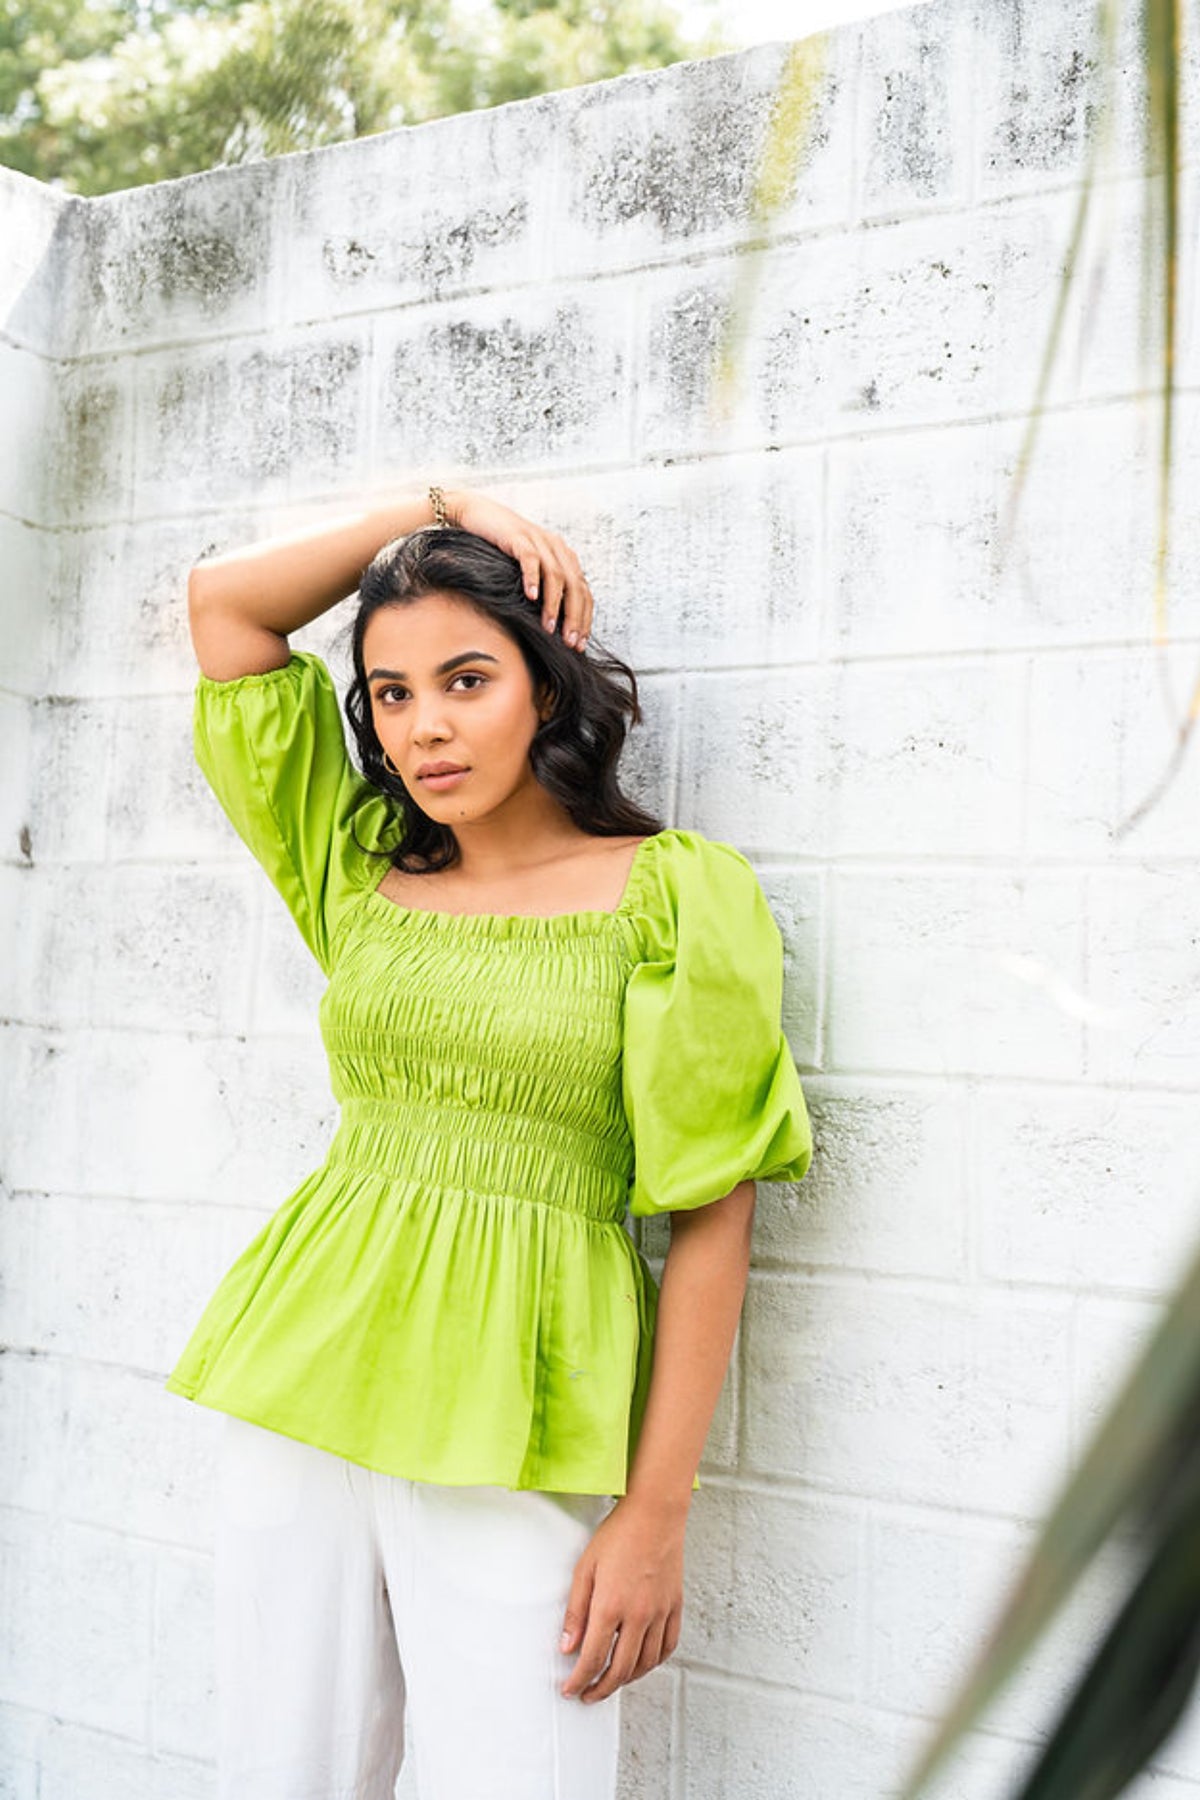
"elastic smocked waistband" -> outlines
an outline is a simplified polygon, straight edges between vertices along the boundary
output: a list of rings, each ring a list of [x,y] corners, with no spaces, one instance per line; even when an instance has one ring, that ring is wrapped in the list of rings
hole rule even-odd
[[[339,1165],[450,1187],[548,1204],[595,1219],[620,1222],[625,1216],[632,1161],[628,1142],[611,1142],[547,1120],[404,1101],[352,1098],[342,1102],[340,1123],[330,1147],[328,1160]]]

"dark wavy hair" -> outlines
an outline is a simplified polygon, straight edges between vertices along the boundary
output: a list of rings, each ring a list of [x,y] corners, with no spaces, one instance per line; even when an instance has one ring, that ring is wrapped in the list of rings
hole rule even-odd
[[[426,528],[381,548],[366,569],[359,587],[359,607],[352,626],[353,679],[346,694],[345,709],[366,778],[398,802],[403,822],[401,841],[392,851],[373,849],[406,873],[429,873],[458,863],[461,854],[452,828],[424,813],[403,783],[386,768],[373,720],[362,647],[367,622],[382,607],[403,605],[442,592],[467,601],[509,634],[522,653],[537,695],[554,703],[529,744],[529,761],[536,779],[560,802],[577,826],[594,836],[656,835],[664,825],[621,791],[615,771],[630,726],[641,721],[636,678],[628,664],[605,652],[596,656],[594,636],[583,653],[564,644],[560,627],[548,633],[541,622],[541,605],[526,596],[520,562],[484,538],[456,527]]]

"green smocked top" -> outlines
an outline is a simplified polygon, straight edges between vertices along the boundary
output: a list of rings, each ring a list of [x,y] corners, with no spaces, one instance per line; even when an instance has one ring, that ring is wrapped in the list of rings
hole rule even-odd
[[[800,1180],[812,1157],[808,1112],[781,1021],[782,939],[750,863],[733,847],[675,827],[642,840],[616,909],[544,915],[456,914],[401,906],[377,890],[402,827],[400,811],[350,761],[333,678],[318,655],[294,650],[286,666],[225,681],[197,677],[194,719],[195,756],[225,813],[277,888],[328,980],[318,1014],[340,1120],[324,1161],[282,1204],[221,1279],[166,1383],[169,1390],[389,1473],[432,1482],[622,1495],[648,1394],[658,1287],[624,1220],[702,1207],[746,1179]]]

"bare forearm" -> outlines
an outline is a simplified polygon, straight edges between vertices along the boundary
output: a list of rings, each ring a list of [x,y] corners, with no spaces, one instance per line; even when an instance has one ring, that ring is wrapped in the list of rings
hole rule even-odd
[[[651,1384],[639,1439],[627,1481],[627,1496],[686,1516],[693,1482],[724,1381],[744,1298],[750,1257],[755,1191],[754,1182],[743,1182],[720,1200],[698,1209],[671,1215],[671,1239],[660,1282]]]
[[[357,588],[366,565],[385,544],[433,522],[433,510],[427,490],[399,496],[387,505],[338,515],[308,527],[236,549],[195,565],[189,577],[189,605],[208,604],[283,638],[303,628]],[[451,516],[457,496],[445,496]]]

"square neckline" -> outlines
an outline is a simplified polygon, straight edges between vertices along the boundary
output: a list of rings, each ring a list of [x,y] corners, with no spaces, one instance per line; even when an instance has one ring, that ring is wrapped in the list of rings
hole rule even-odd
[[[379,891],[389,872],[385,870],[379,881],[368,886],[367,896],[401,916],[454,921],[493,922],[507,926],[533,925],[545,927],[561,921],[568,922],[615,918],[622,914],[632,896],[646,847],[662,836],[662,831],[644,836],[636,846],[620,896],[613,908],[585,908],[548,914],[481,912],[464,912],[432,908],[409,907]]]

